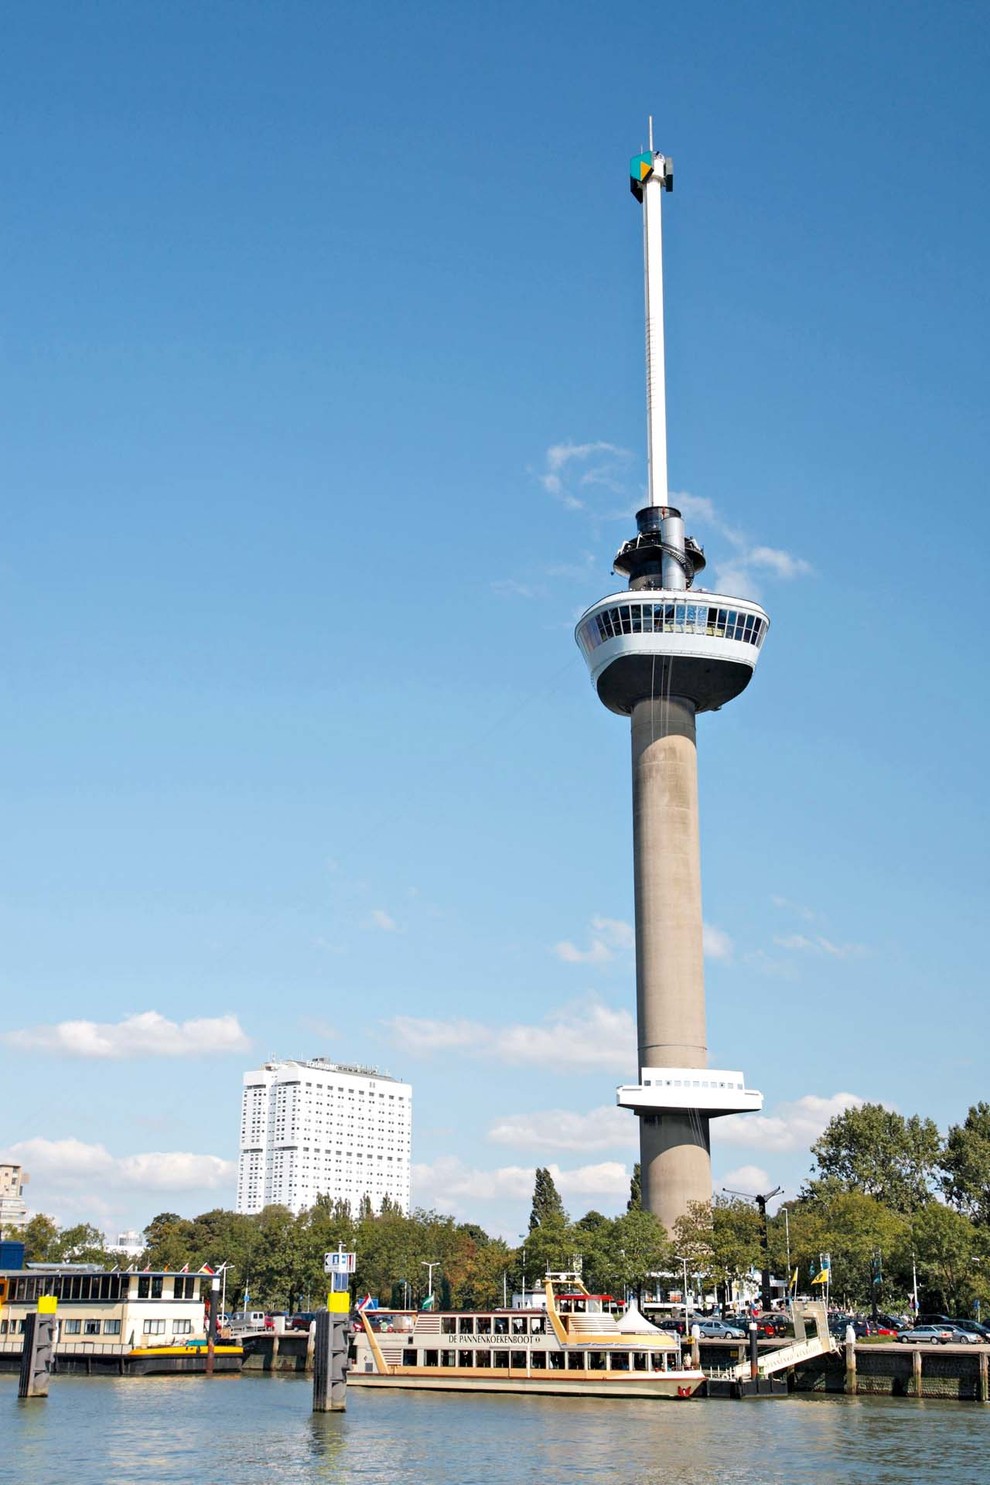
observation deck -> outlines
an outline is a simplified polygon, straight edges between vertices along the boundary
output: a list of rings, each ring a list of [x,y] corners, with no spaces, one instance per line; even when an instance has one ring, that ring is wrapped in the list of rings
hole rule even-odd
[[[617,1105],[642,1114],[689,1111],[710,1118],[737,1113],[761,1111],[763,1104],[762,1092],[746,1088],[742,1071],[705,1068],[662,1067],[643,1067],[639,1085],[622,1085],[617,1090]]]
[[[770,623],[762,607],[748,600],[696,590],[645,588],[613,594],[598,601],[583,614],[575,629],[576,640],[588,665],[592,681],[603,704],[618,715],[629,715],[637,702],[650,697],[678,696],[692,701],[699,712],[716,710],[741,693],[750,681]]]

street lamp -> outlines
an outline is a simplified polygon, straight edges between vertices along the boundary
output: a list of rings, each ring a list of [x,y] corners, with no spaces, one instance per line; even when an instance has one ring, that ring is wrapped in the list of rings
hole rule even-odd
[[[737,1196],[755,1203],[759,1211],[761,1223],[760,1243],[761,1251],[761,1309],[768,1313],[771,1307],[768,1222],[766,1208],[769,1200],[782,1193],[783,1188],[779,1187],[765,1194],[750,1194],[723,1188],[723,1193]]]
[[[693,1307],[690,1300],[688,1290],[688,1257],[680,1255],[674,1255],[683,1266],[683,1297],[685,1312],[685,1334],[690,1335],[690,1317]]]
[[[422,1261],[420,1265],[428,1268],[428,1301],[432,1309],[433,1294],[434,1296],[432,1275],[434,1267],[440,1267],[440,1261]]]

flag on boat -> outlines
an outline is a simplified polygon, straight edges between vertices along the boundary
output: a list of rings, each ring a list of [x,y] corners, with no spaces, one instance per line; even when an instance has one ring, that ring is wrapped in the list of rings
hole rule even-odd
[[[377,1300],[373,1298],[369,1291],[363,1299],[359,1301],[356,1307],[358,1311],[361,1311],[378,1308]]]
[[[216,1271],[213,1267],[206,1263],[204,1263],[198,1271],[200,1273],[210,1275],[214,1275]]]
[[[820,1255],[820,1263],[819,1272],[810,1280],[814,1284],[829,1284],[831,1275],[830,1272],[830,1254]]]
[[[185,1274],[189,1272],[189,1265],[187,1262],[180,1271],[181,1273]]]
[[[798,1268],[795,1266],[791,1279],[791,1287],[796,1289],[798,1282]]]
[[[431,1292],[424,1300],[421,1309],[424,1311],[433,1310],[435,1303],[435,1297]]]

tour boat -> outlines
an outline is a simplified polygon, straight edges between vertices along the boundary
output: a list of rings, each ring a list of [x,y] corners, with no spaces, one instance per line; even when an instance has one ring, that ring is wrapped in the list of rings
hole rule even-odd
[[[657,1329],[632,1305],[617,1319],[606,1296],[591,1294],[574,1274],[549,1274],[545,1281],[546,1308],[448,1312],[363,1309],[352,1339],[349,1386],[397,1387],[449,1391],[473,1391],[624,1398],[690,1398],[704,1382],[703,1371],[682,1360],[680,1338]]]

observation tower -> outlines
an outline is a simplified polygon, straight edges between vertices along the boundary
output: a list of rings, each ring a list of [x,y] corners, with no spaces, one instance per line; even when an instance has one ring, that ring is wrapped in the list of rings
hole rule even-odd
[[[611,711],[631,719],[637,1007],[639,1083],[618,1088],[617,1103],[635,1112],[640,1124],[642,1202],[669,1230],[693,1201],[710,1202],[712,1197],[709,1126],[712,1118],[762,1108],[762,1094],[746,1088],[741,1071],[708,1068],[704,986],[696,737],[696,714],[720,709],[744,690],[753,674],[768,627],[768,616],[758,604],[695,586],[706,562],[701,547],[686,533],[680,512],[668,504],[663,323],[661,199],[673,186],[672,160],[653,150],[651,120],[649,150],[631,160],[631,190],[643,208],[645,275],[648,504],[636,514],[637,533],[618,550],[612,569],[628,581],[628,588],[599,600],[582,615],[574,632],[600,699]]]

